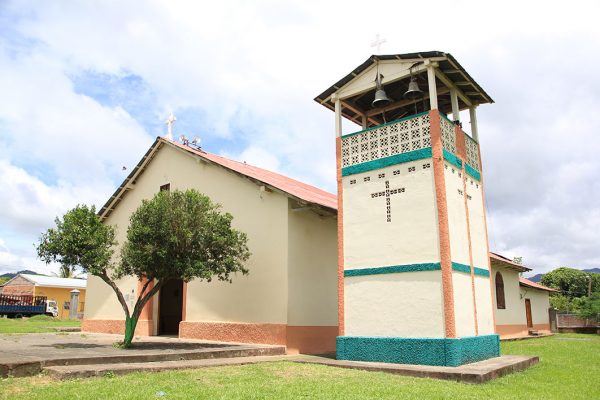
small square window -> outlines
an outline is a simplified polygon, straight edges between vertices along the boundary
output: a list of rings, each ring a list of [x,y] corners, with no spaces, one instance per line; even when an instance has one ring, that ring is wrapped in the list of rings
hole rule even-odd
[[[160,186],[160,190],[161,192],[164,191],[170,191],[170,183],[165,184]]]

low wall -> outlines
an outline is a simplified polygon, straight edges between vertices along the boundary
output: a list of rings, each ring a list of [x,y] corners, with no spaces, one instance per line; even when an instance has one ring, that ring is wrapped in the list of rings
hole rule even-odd
[[[557,314],[557,326],[559,329],[564,328],[572,328],[589,327],[596,328],[600,327],[600,324],[594,319],[590,319],[582,318],[574,314]]]

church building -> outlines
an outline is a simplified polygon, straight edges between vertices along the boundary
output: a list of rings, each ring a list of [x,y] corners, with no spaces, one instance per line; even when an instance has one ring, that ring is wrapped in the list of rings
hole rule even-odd
[[[178,143],[168,138],[157,138],[141,161],[98,213],[104,222],[117,226],[117,241],[124,241],[130,213],[159,190],[198,189],[234,216],[233,226],[247,233],[252,256],[248,262],[249,276],[235,276],[232,283],[174,282],[164,287],[142,313],[136,333],[140,335],[178,334],[182,338],[287,345],[288,352],[317,353],[336,351],[338,359],[455,366],[500,355],[498,322],[509,325],[518,311],[516,302],[510,317],[497,310],[495,269],[490,259],[484,202],[484,182],[476,116],[476,107],[494,101],[449,53],[436,52],[373,56],[314,99],[335,113],[338,196],[281,175],[206,152],[190,143]],[[124,330],[123,313],[111,289],[98,278],[89,277],[84,331],[120,333]],[[141,284],[132,277],[119,283],[132,305]],[[531,309],[537,317],[531,328],[547,320],[543,294]],[[358,132],[342,132],[342,117],[360,126]],[[517,268],[511,265],[511,272],[499,272],[512,282],[519,277]],[[468,133],[461,112],[470,115]],[[512,287],[504,292],[506,297],[518,295]]]
[[[191,282],[174,281],[164,286],[142,312],[135,333],[139,335],[178,335],[183,338],[194,338],[221,341],[286,345],[289,352],[320,353],[334,350],[337,333],[337,281],[336,196],[311,186],[272,172],[205,152],[189,144],[181,144],[165,138],[157,138],[140,162],[99,212],[103,222],[117,226],[117,242],[124,243],[130,214],[141,205],[142,200],[151,198],[160,190],[184,190],[194,188],[222,205],[222,210],[233,215],[233,226],[248,235],[251,255],[247,265],[250,274],[233,276],[233,283],[215,281],[208,283],[195,280]],[[90,275],[88,279],[88,295],[82,331],[113,333],[124,333],[124,314],[111,288],[99,278]],[[141,286],[134,277],[120,281],[119,285],[132,309]]]

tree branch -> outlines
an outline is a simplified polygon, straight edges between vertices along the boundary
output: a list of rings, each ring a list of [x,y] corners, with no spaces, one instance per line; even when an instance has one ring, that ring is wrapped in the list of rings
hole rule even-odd
[[[116,294],[119,302],[121,305],[128,319],[130,316],[129,307],[128,307],[123,295],[119,288],[110,278],[106,272],[106,270],[103,270],[101,274],[97,275],[98,276],[106,283],[111,287]]]
[[[138,297],[138,299],[135,304],[133,312],[132,317],[137,318],[143,309],[146,304],[164,285],[169,279],[164,280],[159,280],[153,288],[147,293],[143,296]]]
[[[144,294],[148,286],[154,279],[151,279],[146,277],[146,281],[142,288],[141,292],[138,295],[138,299]]]

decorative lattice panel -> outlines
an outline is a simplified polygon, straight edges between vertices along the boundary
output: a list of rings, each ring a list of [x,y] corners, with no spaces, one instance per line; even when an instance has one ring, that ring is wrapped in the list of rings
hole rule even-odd
[[[481,171],[480,166],[479,154],[478,149],[478,144],[471,138],[467,135],[465,135],[466,153],[467,159],[467,163],[472,167],[478,171]]]
[[[456,141],[455,126],[453,123],[442,117],[440,118],[442,139],[443,147],[452,153],[456,155]]]
[[[342,166],[346,167],[395,155],[425,148],[431,147],[430,119],[428,113],[414,118],[399,121],[382,126],[366,131],[361,132],[342,138]]]

